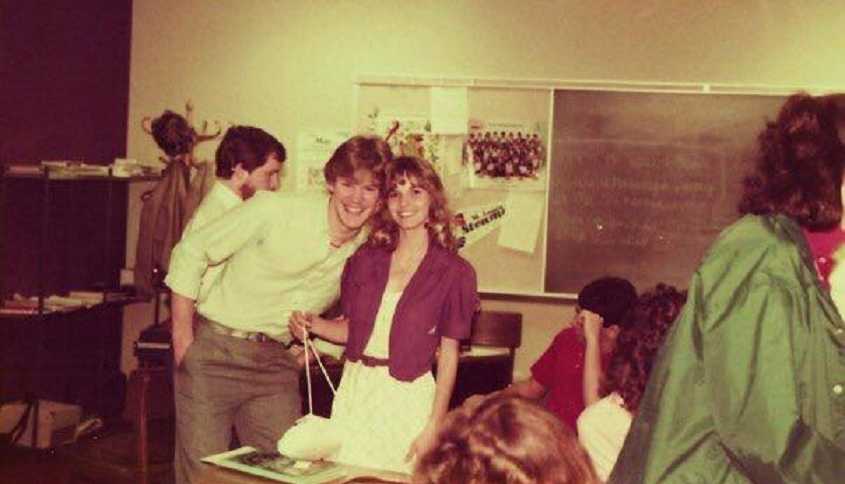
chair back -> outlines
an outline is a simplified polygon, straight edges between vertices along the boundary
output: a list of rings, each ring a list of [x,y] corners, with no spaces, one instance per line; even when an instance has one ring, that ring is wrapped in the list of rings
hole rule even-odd
[[[521,344],[522,314],[516,312],[494,311],[482,311],[477,313],[472,325],[470,344],[474,346],[508,347],[512,355]]]

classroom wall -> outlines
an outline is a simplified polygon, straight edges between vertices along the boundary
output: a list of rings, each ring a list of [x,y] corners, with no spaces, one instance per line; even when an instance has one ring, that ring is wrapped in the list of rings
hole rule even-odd
[[[378,0],[332,1],[256,0],[147,0],[134,2],[133,13],[128,146],[129,157],[152,160],[160,155],[152,139],[139,128],[142,117],[159,115],[165,108],[181,110],[187,98],[194,101],[197,120],[212,119],[256,125],[276,134],[294,154],[298,132],[351,127],[354,116],[353,82],[361,74],[396,74],[417,76],[695,82],[812,86],[845,86],[841,28],[845,15],[837,0],[801,2],[797,0],[738,2],[727,0],[640,0],[636,2],[561,0],[437,0],[417,2]],[[517,355],[516,374],[523,375],[572,313],[571,304],[498,298],[483,300],[484,309],[515,310],[524,313],[524,343]],[[151,320],[152,308],[138,305],[126,312],[124,369],[134,366],[129,344]],[[141,186],[130,196],[127,265],[133,266]],[[200,146],[199,155],[212,158],[215,142]],[[285,176],[282,189],[294,188],[293,176]]]

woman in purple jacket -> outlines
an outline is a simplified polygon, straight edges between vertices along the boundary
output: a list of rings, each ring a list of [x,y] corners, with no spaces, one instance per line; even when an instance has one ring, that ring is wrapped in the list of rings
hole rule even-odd
[[[385,184],[386,204],[375,217],[369,241],[347,261],[341,284],[341,305],[344,317],[334,320],[323,319],[311,314],[294,313],[289,327],[294,335],[302,334],[303,328],[320,337],[346,345],[346,363],[340,387],[334,400],[331,420],[343,443],[332,460],[348,464],[410,473],[413,457],[421,455],[433,445],[438,426],[447,412],[456,374],[459,354],[459,340],[469,337],[472,316],[479,306],[475,271],[457,252],[442,182],[430,164],[420,158],[400,157],[387,166]],[[431,368],[437,358],[437,380],[433,378]]]

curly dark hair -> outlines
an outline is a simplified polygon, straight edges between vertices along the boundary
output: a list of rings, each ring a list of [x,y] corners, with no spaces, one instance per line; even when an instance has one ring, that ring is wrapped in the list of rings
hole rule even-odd
[[[837,110],[835,104],[824,98],[814,97],[804,93],[798,93],[789,97],[782,107],[775,122],[770,122],[758,137],[759,151],[755,173],[744,179],[744,194],[739,206],[740,214],[767,214],[780,213],[795,219],[801,226],[813,230],[829,229],[837,225],[842,217],[841,187],[843,168],[843,147],[837,133]]]
[[[493,394],[475,405],[467,403],[448,414],[434,447],[418,460],[412,479],[413,484],[455,483],[472,484],[500,483],[519,484],[591,484],[599,482],[586,451],[582,448],[573,432],[554,415],[534,402],[515,396]]]
[[[151,124],[151,129],[153,137],[157,144],[165,153],[168,157],[173,158],[177,156],[191,153],[197,141],[197,134],[184,117],[176,113],[169,110],[165,110],[162,115],[154,119]]]
[[[617,392],[623,398],[625,407],[632,413],[636,412],[647,383],[656,354],[661,347],[668,332],[677,318],[686,300],[686,291],[678,291],[675,287],[661,283],[653,290],[641,295],[628,313],[629,324],[625,325],[617,338],[613,355],[606,374],[604,393]]]
[[[452,230],[452,216],[449,209],[443,185],[437,173],[429,162],[421,158],[406,156],[402,156],[386,164],[383,193],[386,197],[401,179],[406,178],[416,185],[427,191],[431,198],[427,228],[431,239],[447,250],[457,251],[457,241]],[[369,244],[376,246],[385,247],[389,250],[394,250],[398,242],[398,226],[391,216],[386,203],[383,203],[378,213],[373,217],[371,234]]]

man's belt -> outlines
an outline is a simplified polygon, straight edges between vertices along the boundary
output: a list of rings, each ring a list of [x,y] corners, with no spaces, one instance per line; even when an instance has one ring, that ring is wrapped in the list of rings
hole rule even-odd
[[[261,343],[268,342],[277,342],[276,340],[264,333],[258,332],[252,332],[233,329],[208,319],[202,316],[199,316],[199,321],[204,324],[205,324],[214,332],[219,334]]]

